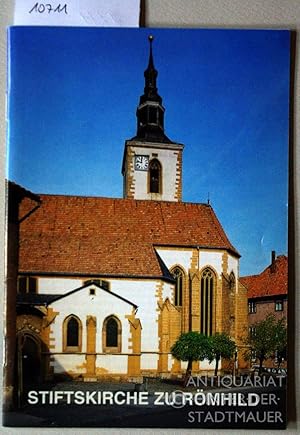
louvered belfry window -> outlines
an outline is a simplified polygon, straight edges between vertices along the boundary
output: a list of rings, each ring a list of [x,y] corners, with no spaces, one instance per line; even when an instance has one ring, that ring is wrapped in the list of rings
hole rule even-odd
[[[157,159],[153,159],[150,163],[149,165],[149,169],[150,185],[149,187],[150,193],[161,193],[161,166],[158,160]]]

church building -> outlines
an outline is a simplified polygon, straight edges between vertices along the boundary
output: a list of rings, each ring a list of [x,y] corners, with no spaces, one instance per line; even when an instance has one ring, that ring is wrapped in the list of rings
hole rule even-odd
[[[10,291],[16,293],[16,358],[20,383],[37,380],[41,381],[61,378],[91,380],[107,378],[124,379],[145,376],[180,377],[187,364],[174,359],[169,351],[182,332],[196,331],[209,335],[219,332],[225,332],[236,341],[239,369],[246,367],[240,349],[242,336],[247,332],[247,290],[239,281],[239,254],[226,235],[210,204],[182,202],[182,159],[184,145],[173,141],[166,135],[164,125],[165,108],[157,87],[157,77],[152,50],[153,38],[149,36],[149,63],[144,73],[145,86],[136,111],[137,121],[136,136],[125,141],[122,168],[124,198],[113,198],[36,194],[10,182],[10,245],[9,249]],[[204,361],[193,365],[193,373],[210,373],[215,365]]]

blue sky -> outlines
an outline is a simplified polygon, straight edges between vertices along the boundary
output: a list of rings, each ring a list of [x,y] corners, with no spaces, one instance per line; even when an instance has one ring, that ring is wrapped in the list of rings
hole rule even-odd
[[[153,34],[155,39],[153,45],[155,66],[158,71],[158,87],[165,109],[165,130],[170,139],[185,144],[183,159],[183,200],[189,202],[206,202],[209,194],[210,201],[228,236],[241,255],[240,270],[241,275],[258,273],[270,263],[271,249],[280,254],[287,253],[288,128],[289,80],[289,32],[256,30],[132,29],[17,27],[10,30],[9,126],[8,133],[9,154],[8,177],[33,192],[116,197],[122,197],[121,165],[125,140],[136,134],[136,108],[144,87],[144,72],[148,59],[148,35]]]

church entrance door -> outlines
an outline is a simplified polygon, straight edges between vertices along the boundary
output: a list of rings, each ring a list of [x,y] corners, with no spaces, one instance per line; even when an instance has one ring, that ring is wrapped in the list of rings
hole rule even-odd
[[[40,339],[29,333],[23,333],[18,338],[18,402],[19,406],[20,406],[27,392],[35,386],[37,386],[41,381],[41,344]]]

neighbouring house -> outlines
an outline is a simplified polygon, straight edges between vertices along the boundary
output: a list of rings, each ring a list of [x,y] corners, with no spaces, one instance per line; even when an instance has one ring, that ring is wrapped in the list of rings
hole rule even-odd
[[[265,319],[268,314],[273,314],[278,319],[283,318],[287,319],[287,307],[288,301],[287,297],[288,289],[288,260],[287,256],[283,255],[276,256],[275,251],[272,251],[271,258],[271,264],[264,270],[260,274],[242,277],[240,278],[240,282],[247,288],[248,296],[248,312],[249,334],[255,334],[255,323],[259,322]],[[270,360],[265,363],[269,367],[277,364],[277,358],[274,360]],[[285,361],[284,366],[286,366],[286,353],[284,353],[283,357]]]

